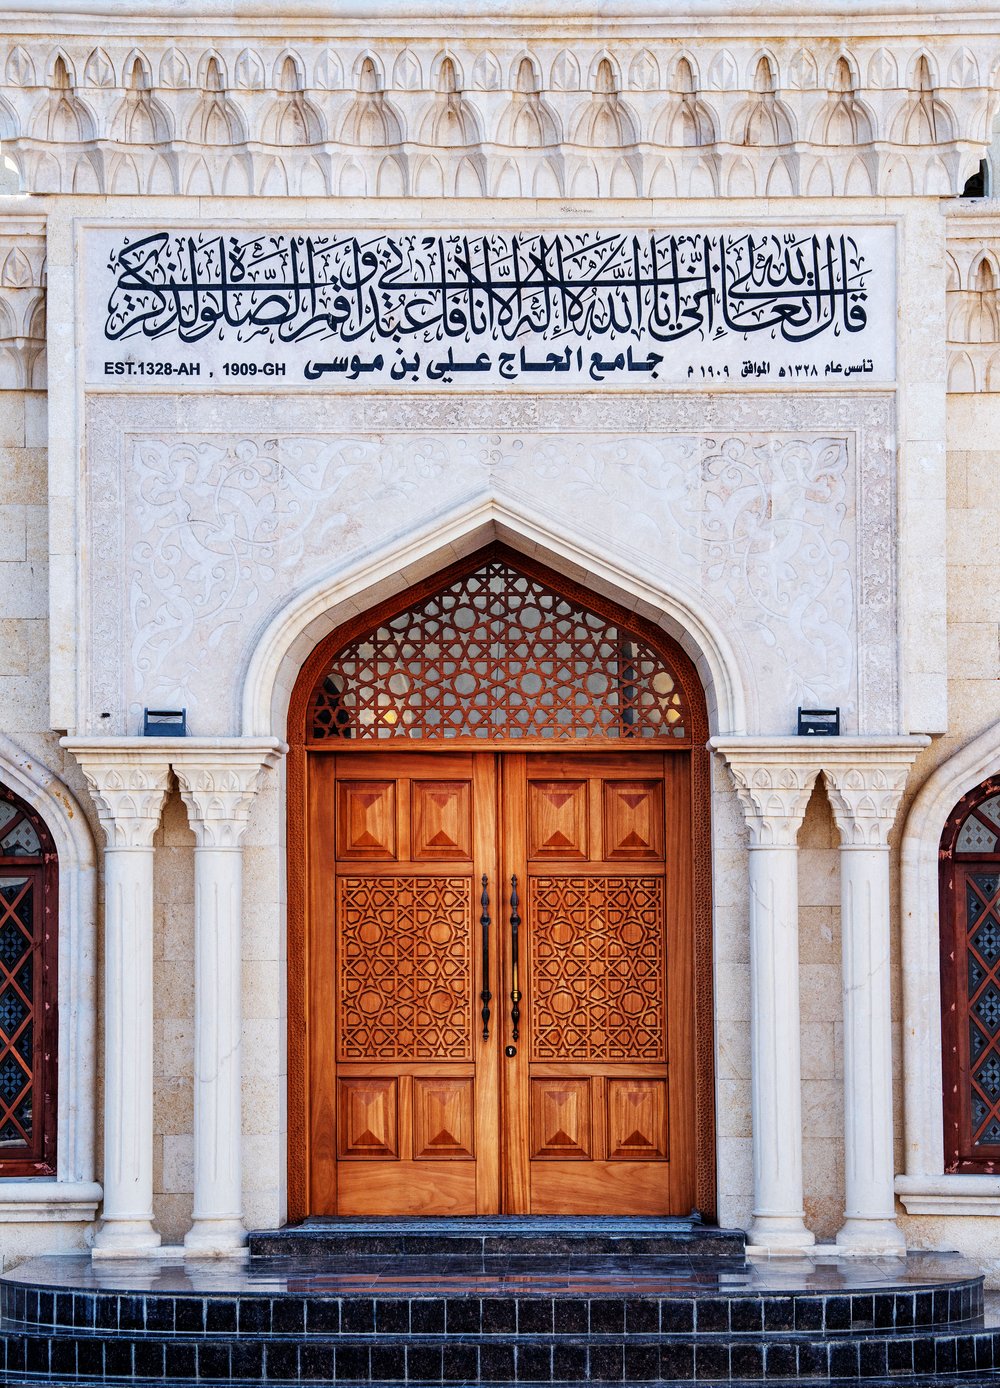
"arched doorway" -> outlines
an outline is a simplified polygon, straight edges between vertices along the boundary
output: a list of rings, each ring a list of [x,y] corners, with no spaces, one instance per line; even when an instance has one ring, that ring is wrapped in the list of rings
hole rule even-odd
[[[289,1214],[603,1213],[715,1215],[707,722],[702,689],[689,658],[655,626],[496,543],[339,628],[317,647],[299,674],[289,715]]]

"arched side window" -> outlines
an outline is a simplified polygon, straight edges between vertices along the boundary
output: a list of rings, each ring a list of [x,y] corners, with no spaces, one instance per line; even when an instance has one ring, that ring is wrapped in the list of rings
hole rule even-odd
[[[940,860],[945,1168],[948,1172],[1000,1172],[1000,777],[993,777],[965,796],[954,809],[942,834]]]
[[[0,785],[0,1177],[54,1175],[56,1168],[57,1011],[56,1006],[58,883],[57,857],[52,839],[40,817],[14,793]]]

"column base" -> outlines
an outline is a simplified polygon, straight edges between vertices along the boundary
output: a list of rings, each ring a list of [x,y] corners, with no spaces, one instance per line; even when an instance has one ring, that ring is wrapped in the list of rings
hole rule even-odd
[[[196,1218],[184,1239],[185,1257],[228,1257],[242,1254],[247,1241],[247,1232],[241,1220],[233,1218]]]
[[[869,1253],[875,1255],[906,1256],[905,1238],[895,1219],[848,1217],[836,1237],[837,1246],[853,1253]]]
[[[105,1219],[96,1235],[91,1255],[95,1259],[140,1256],[156,1252],[161,1246],[161,1237],[150,1220]]]
[[[804,1249],[812,1247],[815,1243],[815,1235],[805,1227],[803,1216],[778,1216],[756,1215],[747,1236],[748,1243],[754,1246],[776,1251]]]

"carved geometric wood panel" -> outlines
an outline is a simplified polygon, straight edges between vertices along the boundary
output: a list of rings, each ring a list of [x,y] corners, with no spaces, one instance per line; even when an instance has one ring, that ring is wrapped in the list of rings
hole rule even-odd
[[[583,876],[529,878],[529,913],[531,949],[532,1058],[536,1060],[666,1060],[665,953],[662,877]]]
[[[611,1159],[637,1161],[666,1160],[668,1155],[667,1138],[667,1085],[664,1079],[608,1079],[607,1086],[608,1153]]]
[[[330,661],[312,692],[308,722],[311,741],[472,737],[487,739],[528,738],[673,739],[686,737],[687,714],[679,682],[656,649],[606,616],[585,608],[497,555],[346,644]]]
[[[535,781],[528,782],[528,854],[529,858],[585,859],[588,855],[587,781]]]
[[[638,859],[661,858],[663,853],[663,830],[662,781],[616,781],[606,780],[603,787],[604,811],[605,857],[609,859]]]
[[[340,877],[337,884],[338,975],[340,1014],[339,1043],[341,1060],[458,1060],[471,1058],[472,1008],[472,940],[473,896],[471,878],[422,876]]]
[[[398,1155],[397,1110],[397,1080],[391,1077],[374,1078],[341,1078],[338,1082],[338,1154],[340,1158],[358,1160],[395,1159]]]
[[[532,1158],[557,1158],[563,1160],[584,1160],[591,1156],[590,1081],[586,1078],[549,1079],[534,1078],[530,1082],[530,1134]]]
[[[412,781],[411,786],[411,853],[414,860],[447,859],[467,859],[471,857],[472,832],[471,819],[471,787],[469,781]]]
[[[338,817],[337,856],[342,859],[393,859],[396,855],[396,796],[395,781],[340,781],[338,788]]]
[[[473,1159],[475,1154],[474,1083],[473,1078],[443,1078],[414,1076],[413,1083],[413,1156],[418,1159]]]

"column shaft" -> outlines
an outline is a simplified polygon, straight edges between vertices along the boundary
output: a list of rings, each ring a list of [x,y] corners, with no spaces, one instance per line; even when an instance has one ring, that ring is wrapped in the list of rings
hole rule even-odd
[[[187,1250],[217,1252],[240,1247],[245,1239],[242,1217],[241,1085],[242,989],[242,931],[241,926],[242,852],[239,847],[198,847],[195,851],[195,988],[194,1195],[193,1223],[184,1241]]]
[[[844,845],[840,854],[844,1032],[845,1170],[845,1222],[836,1239],[841,1246],[858,1245],[868,1252],[903,1251],[904,1239],[896,1223],[894,1185],[890,948],[889,848],[885,846],[869,849]]]
[[[161,1238],[152,1225],[153,1169],[153,849],[145,847],[108,847],[105,852],[105,1033],[104,1196],[103,1224],[96,1238],[96,1248],[136,1252],[157,1247]]]
[[[750,1241],[772,1247],[806,1247],[815,1241],[804,1225],[801,1108],[797,847],[751,846],[749,854],[753,1151],[754,1201]]]

